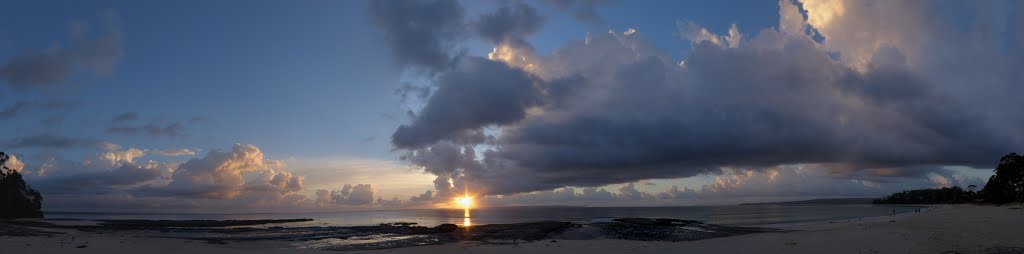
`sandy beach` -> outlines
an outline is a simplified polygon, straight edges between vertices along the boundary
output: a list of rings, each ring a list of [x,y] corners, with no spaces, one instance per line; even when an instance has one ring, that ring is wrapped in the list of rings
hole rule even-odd
[[[541,241],[494,245],[473,242],[367,251],[352,251],[348,253],[564,253],[568,251],[592,253],[667,253],[679,251],[690,251],[696,253],[1024,253],[1024,209],[1020,206],[988,206],[955,205],[951,206],[934,206],[924,212],[855,220],[797,225],[784,228],[794,231],[775,233],[763,233],[685,242],[650,242],[607,239],[589,240],[564,240],[557,236]],[[275,241],[235,242],[215,244],[192,240],[140,237],[117,233],[102,234],[73,230],[57,230],[67,233],[50,236],[0,236],[0,248],[6,253],[151,253],[191,253],[195,254],[216,253],[338,253],[313,249],[297,249],[296,243]]]

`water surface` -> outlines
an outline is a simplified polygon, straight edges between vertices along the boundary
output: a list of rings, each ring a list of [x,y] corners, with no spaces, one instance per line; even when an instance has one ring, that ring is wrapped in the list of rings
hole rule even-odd
[[[461,225],[471,224],[476,225],[513,223],[543,221],[563,221],[581,223],[608,221],[615,218],[635,217],[695,220],[707,223],[732,226],[757,226],[764,227],[841,220],[889,215],[894,210],[898,213],[912,212],[919,207],[906,206],[841,205],[746,205],[740,206],[638,207],[498,207],[473,209],[469,219],[464,218],[463,209],[432,209],[334,212],[312,213],[258,213],[236,214],[103,213],[47,212],[45,217],[53,219],[140,219],[163,220],[234,220],[311,218],[315,221],[286,224],[276,224],[267,226],[357,226],[399,222],[410,222],[425,226],[434,226],[446,223]]]

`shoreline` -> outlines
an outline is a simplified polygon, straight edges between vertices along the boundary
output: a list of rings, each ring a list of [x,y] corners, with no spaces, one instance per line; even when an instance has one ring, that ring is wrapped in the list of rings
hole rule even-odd
[[[603,253],[662,253],[681,250],[694,250],[705,253],[819,253],[825,250],[834,253],[1024,253],[1024,238],[1020,237],[1024,230],[1024,210],[1021,205],[999,206],[955,205],[930,206],[921,213],[906,213],[897,215],[795,225],[783,228],[790,231],[768,232],[679,242],[620,240],[607,238],[576,240],[558,235],[533,242],[520,241],[495,243],[483,241],[464,241],[435,245],[373,250],[354,250],[348,252],[359,253],[510,253],[514,252],[561,253],[565,251]],[[187,251],[194,254],[217,253],[338,253],[312,248],[303,248],[298,242],[278,241],[249,241],[212,244],[198,240],[137,236],[130,231],[92,232],[69,229],[47,229],[61,234],[26,236],[0,236],[0,249],[10,250],[14,253],[134,253],[145,252],[153,254]]]

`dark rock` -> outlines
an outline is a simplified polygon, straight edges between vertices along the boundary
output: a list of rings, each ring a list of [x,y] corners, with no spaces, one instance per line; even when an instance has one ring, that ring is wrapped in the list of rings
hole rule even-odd
[[[709,224],[705,224],[696,221],[668,219],[626,218],[612,220],[614,222],[602,222],[589,224],[591,226],[600,229],[602,234],[608,238],[617,239],[647,241],[688,241],[755,233],[776,232],[782,232],[781,230],[758,228],[734,227]]]
[[[562,232],[568,229],[574,228],[575,223],[567,222],[544,221],[542,222],[518,223],[512,224],[493,224],[470,227],[465,230],[456,231],[455,237],[460,240],[480,241],[495,240],[518,240],[535,241],[543,239],[551,235]]]
[[[433,228],[435,229],[442,232],[451,232],[459,228],[458,227],[458,226],[454,224],[442,224]]]
[[[655,218],[619,218],[612,221],[614,221],[623,223],[643,225],[668,226],[685,226],[689,225],[702,224],[702,223],[698,221],[686,220],[673,219]]]

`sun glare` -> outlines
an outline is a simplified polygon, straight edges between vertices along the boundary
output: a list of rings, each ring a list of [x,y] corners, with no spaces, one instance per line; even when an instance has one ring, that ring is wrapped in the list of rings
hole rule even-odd
[[[454,199],[454,203],[464,209],[464,217],[469,219],[470,215],[470,209],[472,206],[474,202],[473,197],[468,194],[468,192],[461,197],[457,197]]]
[[[471,197],[466,196],[462,197],[456,198],[456,202],[464,208],[468,208],[472,205],[473,201]]]

